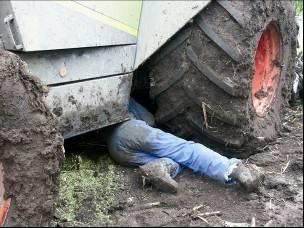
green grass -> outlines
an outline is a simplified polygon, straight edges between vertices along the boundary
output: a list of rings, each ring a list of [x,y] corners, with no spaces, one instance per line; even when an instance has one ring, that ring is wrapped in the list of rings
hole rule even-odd
[[[97,159],[93,159],[85,155],[74,155],[67,158],[60,177],[60,186],[59,199],[56,211],[56,217],[55,224],[64,224],[70,226],[97,226],[111,224],[111,219],[107,211],[118,203],[116,199],[123,186],[123,176],[116,168],[111,159],[107,156],[102,156]]]
[[[303,0],[295,0],[296,12],[298,16],[303,15]]]

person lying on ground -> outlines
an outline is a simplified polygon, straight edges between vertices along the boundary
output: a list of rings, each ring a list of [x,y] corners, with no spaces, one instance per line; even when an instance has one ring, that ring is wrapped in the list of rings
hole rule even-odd
[[[185,140],[154,127],[154,119],[152,114],[131,98],[129,104],[129,111],[132,118],[122,123],[112,126],[107,141],[110,155],[112,159],[122,165],[139,167],[142,176],[156,188],[162,191],[169,192],[176,192],[178,189],[178,185],[174,178],[186,167],[194,171],[226,184],[239,183],[249,191],[253,191],[257,189],[264,176],[261,168],[253,165],[243,164],[241,160],[234,158],[230,159],[217,153],[201,144]]]

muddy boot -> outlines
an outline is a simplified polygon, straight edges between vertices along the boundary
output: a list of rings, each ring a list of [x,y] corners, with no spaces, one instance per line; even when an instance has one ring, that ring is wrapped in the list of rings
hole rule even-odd
[[[264,173],[262,169],[262,168],[255,166],[257,165],[250,164],[244,165],[243,163],[239,163],[233,170],[230,176],[232,179],[238,182],[248,191],[256,191],[264,179]]]
[[[178,168],[171,164],[169,164],[163,159],[157,159],[155,160],[150,162],[146,164],[139,167],[142,176],[143,176],[144,180],[150,183],[156,188],[161,191],[166,192],[174,193],[177,192],[178,188],[178,184],[171,176],[176,170]]]

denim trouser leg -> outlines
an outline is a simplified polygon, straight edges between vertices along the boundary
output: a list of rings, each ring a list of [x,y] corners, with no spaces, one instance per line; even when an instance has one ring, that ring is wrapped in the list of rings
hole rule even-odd
[[[206,175],[223,183],[229,181],[228,176],[235,165],[240,162],[238,159],[229,159],[200,144],[184,140],[173,135],[162,131],[156,128],[152,128],[143,121],[137,120],[129,120],[116,128],[110,138],[109,145],[110,153],[114,160],[125,165],[141,165],[158,158],[165,158],[169,159],[168,162],[175,162],[191,169],[195,172]]]
[[[141,147],[145,142],[144,138],[149,134],[152,128],[147,128],[144,126],[148,126],[145,122],[137,120],[130,120],[117,126],[108,141],[109,151],[111,157],[117,162],[122,165],[129,166],[140,166],[148,163],[156,159],[159,159],[160,157],[155,156],[151,153],[140,150]],[[171,159],[166,157],[161,158],[167,162],[177,168],[174,173],[170,173],[172,178],[176,177],[182,170],[182,166]],[[145,124],[137,125],[141,122]]]

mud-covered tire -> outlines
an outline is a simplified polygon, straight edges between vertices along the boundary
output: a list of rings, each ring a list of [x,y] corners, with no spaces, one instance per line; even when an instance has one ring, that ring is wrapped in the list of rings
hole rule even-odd
[[[291,1],[219,1],[213,1],[156,53],[147,63],[150,70],[151,87],[150,96],[155,102],[157,106],[157,110],[155,114],[156,122],[165,129],[181,137],[201,142],[209,141],[232,153],[241,156],[255,151],[254,149],[276,138],[280,130],[281,118],[284,108],[288,103],[292,84],[294,67],[294,59],[296,55],[296,38],[297,32],[294,7]],[[251,91],[251,84],[255,69],[255,52],[264,29],[272,22],[276,25],[281,35],[281,62],[272,64],[280,64],[281,74],[276,94],[267,113],[264,117],[258,116],[253,105]]]
[[[45,87],[41,84],[39,80],[29,74],[26,64],[15,55],[6,51],[0,50],[0,155],[1,193],[4,193],[0,196],[1,210],[4,202],[10,202],[9,209],[0,211],[1,215],[0,219],[4,226],[47,226],[50,219],[54,212],[56,199],[58,195],[60,169],[62,165],[64,157],[63,144],[63,139],[56,129],[56,123],[53,116],[44,102],[44,98],[47,92]]]

